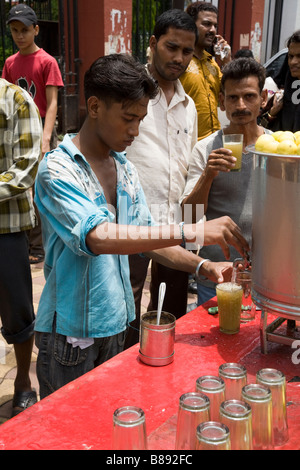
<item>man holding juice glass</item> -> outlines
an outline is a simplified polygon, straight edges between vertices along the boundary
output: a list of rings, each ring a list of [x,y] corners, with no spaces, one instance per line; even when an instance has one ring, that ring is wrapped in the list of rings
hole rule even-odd
[[[247,241],[251,246],[252,216],[252,154],[247,152],[247,146],[255,143],[259,136],[266,132],[271,133],[256,123],[261,107],[265,105],[268,94],[263,89],[265,81],[265,70],[256,60],[248,58],[241,58],[230,62],[224,67],[221,85],[220,102],[220,107],[226,114],[229,124],[226,128],[220,130],[198,142],[193,149],[186,186],[182,200],[182,205],[191,204],[195,210],[197,204],[203,204],[207,220],[211,220],[221,216],[228,215],[239,225]],[[224,148],[224,138],[233,134],[242,134],[243,142],[241,170],[234,171],[237,159],[229,148]],[[208,279],[198,280],[198,306],[216,295],[216,284]],[[215,245],[201,249],[200,254],[204,259],[217,260],[225,259],[222,251]],[[234,249],[230,249],[230,261],[239,257],[238,252]]]

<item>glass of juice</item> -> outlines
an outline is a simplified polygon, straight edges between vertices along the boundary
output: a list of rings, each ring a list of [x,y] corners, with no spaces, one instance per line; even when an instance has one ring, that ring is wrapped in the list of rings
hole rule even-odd
[[[237,159],[236,162],[235,166],[230,170],[232,171],[240,171],[241,169],[242,164],[243,142],[243,134],[223,134],[223,147],[232,151],[232,155]]]
[[[243,287],[233,282],[226,282],[217,285],[216,288],[218,306],[219,320],[219,327],[221,332],[228,334],[234,334],[238,332],[240,328],[240,318],[242,301],[243,293]]]

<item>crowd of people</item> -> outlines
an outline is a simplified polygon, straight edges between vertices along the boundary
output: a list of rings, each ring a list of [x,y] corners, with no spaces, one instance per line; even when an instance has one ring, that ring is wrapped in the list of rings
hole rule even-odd
[[[198,286],[198,306],[214,297],[216,284],[231,279],[233,259],[247,256],[251,248],[252,200],[251,188],[252,157],[245,149],[262,134],[272,132],[275,125],[298,125],[299,108],[291,98],[291,79],[300,78],[300,33],[296,32],[289,40],[288,70],[283,101],[268,103],[265,69],[251,55],[251,51],[238,51],[232,58],[230,46],[217,32],[218,10],[211,3],[194,2],[184,11],[175,9],[164,12],[157,20],[149,44],[149,59],[145,66],[129,55],[113,54],[98,58],[85,73],[84,86],[87,114],[78,134],[66,134],[57,147],[55,126],[58,90],[64,85],[56,61],[35,43],[39,28],[35,12],[25,4],[16,5],[10,11],[7,21],[19,52],[6,60],[0,82],[1,133],[0,214],[0,283],[2,336],[14,347],[17,364],[12,414],[16,415],[38,400],[30,382],[29,369],[34,337],[38,348],[37,373],[42,398],[138,342],[142,292],[151,259],[150,310],[156,310],[160,283],[166,282],[164,309],[179,318],[186,313],[189,276],[194,275]],[[244,136],[243,164],[240,172],[230,172],[236,160],[222,145],[222,135],[240,133]],[[45,284],[36,316],[33,308],[30,263],[44,261]],[[228,126],[222,130],[218,115],[218,107],[227,114]],[[38,228],[39,245],[34,245],[31,233]],[[223,51],[217,62],[209,51]],[[259,119],[264,116],[268,118],[265,127]]]

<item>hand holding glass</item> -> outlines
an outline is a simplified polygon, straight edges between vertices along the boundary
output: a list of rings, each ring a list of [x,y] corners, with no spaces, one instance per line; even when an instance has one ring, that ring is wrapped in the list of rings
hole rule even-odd
[[[230,170],[233,171],[240,171],[242,166],[243,141],[243,134],[223,134],[223,147],[232,151],[232,155],[237,159],[236,162],[235,166]]]

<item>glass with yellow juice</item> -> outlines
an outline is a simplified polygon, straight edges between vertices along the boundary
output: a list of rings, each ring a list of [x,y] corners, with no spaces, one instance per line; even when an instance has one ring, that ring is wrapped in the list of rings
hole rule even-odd
[[[216,285],[216,289],[218,306],[219,320],[219,327],[221,332],[228,334],[234,334],[239,332],[240,326],[240,320],[241,308],[242,302],[243,290],[242,286],[232,282],[227,282]]]
[[[243,141],[243,134],[223,134],[223,147],[232,151],[232,155],[237,159],[236,162],[235,166],[230,170],[233,171],[240,171],[242,166]]]

